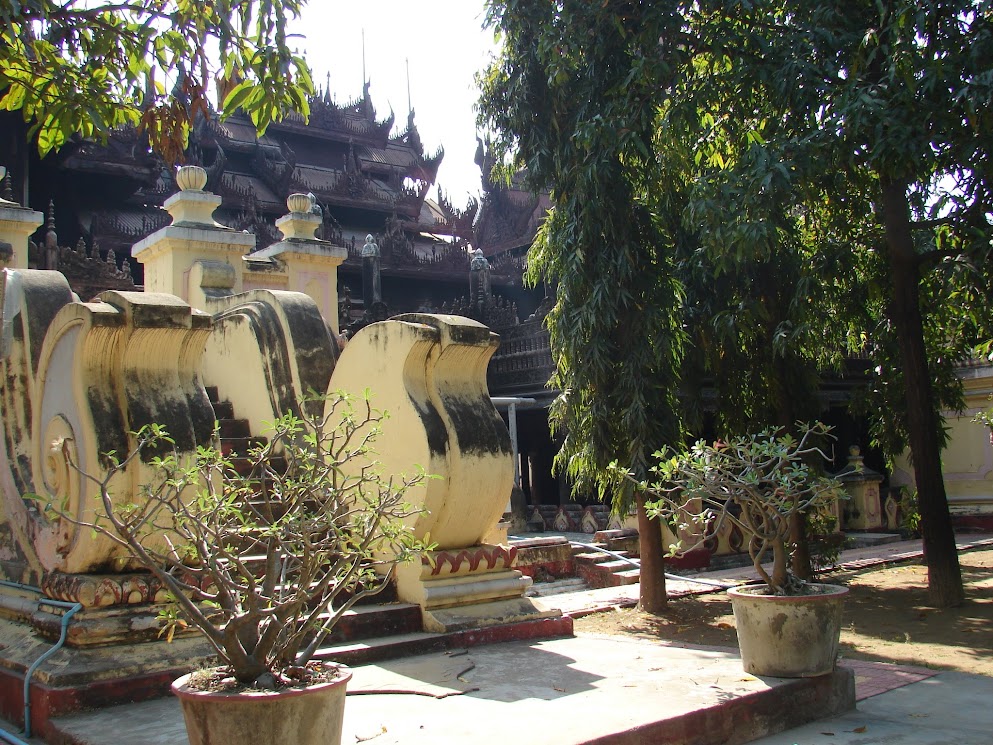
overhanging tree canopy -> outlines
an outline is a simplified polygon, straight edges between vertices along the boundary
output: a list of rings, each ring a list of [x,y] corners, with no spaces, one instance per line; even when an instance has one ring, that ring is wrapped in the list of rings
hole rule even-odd
[[[305,62],[290,49],[286,25],[299,14],[306,0],[131,0],[88,2],[81,0],[0,0],[0,109],[22,112],[42,155],[63,145],[70,136],[103,137],[112,128],[130,124],[144,127],[152,146],[171,162],[180,157],[192,119],[199,112],[206,113],[208,89],[215,74],[229,82],[222,105],[230,111],[241,106],[261,130],[288,111],[308,112],[307,94],[313,87]]]
[[[504,52],[483,78],[482,118],[539,185],[552,184],[555,211],[533,257],[538,270],[564,288],[549,322],[559,369],[555,382],[563,388],[559,417],[569,428],[590,420],[591,430],[576,447],[629,459],[660,432],[630,413],[653,410],[646,402],[670,402],[679,374],[651,375],[637,361],[658,348],[660,337],[683,338],[675,324],[678,289],[661,298],[638,289],[656,282],[673,287],[669,259],[688,233],[715,262],[766,261],[783,245],[784,233],[797,239],[813,272],[804,275],[827,328],[848,330],[851,347],[874,354],[879,392],[887,393],[877,432],[892,451],[909,440],[919,489],[932,601],[943,606],[962,601],[961,583],[940,467],[941,406],[954,402],[957,386],[948,373],[971,343],[989,336],[991,196],[993,137],[993,3],[967,0],[936,3],[911,0],[820,2],[798,14],[796,4],[778,0],[634,3],[614,2],[492,0],[489,20],[504,34]],[[623,312],[631,299],[668,303],[639,318],[629,337]],[[578,450],[566,450],[569,463],[597,467],[602,455],[573,460]],[[594,324],[606,338],[625,338],[627,345],[613,347],[589,333]],[[642,273],[606,271],[612,263],[640,266]],[[608,438],[604,417],[623,424]],[[834,338],[825,338],[825,353],[838,352]],[[627,217],[636,207],[644,213],[638,222]],[[654,226],[652,233],[633,230],[632,225]]]

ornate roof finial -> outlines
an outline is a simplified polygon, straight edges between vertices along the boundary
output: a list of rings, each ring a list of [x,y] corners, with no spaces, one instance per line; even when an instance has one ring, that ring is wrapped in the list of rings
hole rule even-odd
[[[55,248],[59,245],[55,226],[55,213],[54,200],[50,200],[47,213],[45,244],[45,248]]]
[[[83,256],[87,256],[88,254],[85,239],[81,236],[78,240],[75,247],[75,251],[78,255]]]
[[[471,254],[470,268],[473,270],[479,270],[489,268],[489,264],[481,249],[477,248]]]
[[[0,202],[13,202],[12,182],[11,175],[6,166],[0,165],[0,180],[2,180],[3,189],[0,195]]]

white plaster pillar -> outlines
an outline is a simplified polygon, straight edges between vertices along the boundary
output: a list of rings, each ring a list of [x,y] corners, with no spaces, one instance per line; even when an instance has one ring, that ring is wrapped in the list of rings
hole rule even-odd
[[[256,277],[265,278],[264,261],[286,276],[288,282],[278,288],[307,294],[314,300],[326,322],[336,331],[340,331],[338,315],[337,269],[348,256],[346,248],[315,237],[315,233],[322,221],[321,217],[313,212],[315,201],[311,195],[291,194],[287,200],[288,214],[278,219],[275,224],[282,234],[283,240],[251,255],[248,265],[248,277],[253,286],[261,286]]]
[[[206,262],[226,264],[231,267],[234,278],[229,291],[236,294],[242,290],[243,256],[255,247],[255,236],[246,232],[236,231],[214,221],[212,215],[222,201],[221,197],[204,190],[207,176],[205,170],[196,166],[182,166],[177,173],[176,180],[181,190],[163,204],[172,217],[172,224],[157,231],[133,246],[131,253],[144,267],[144,285],[146,292],[161,292],[175,295],[196,306],[203,302],[204,288],[193,286],[196,278],[203,276],[204,272],[195,270],[195,265]],[[216,270],[205,273],[212,277],[219,274]]]
[[[28,243],[30,235],[44,222],[43,212],[35,211],[8,200],[0,198],[0,243],[5,243],[11,245],[11,253],[0,249],[0,268],[28,269]],[[6,176],[6,168],[0,165],[0,182]]]

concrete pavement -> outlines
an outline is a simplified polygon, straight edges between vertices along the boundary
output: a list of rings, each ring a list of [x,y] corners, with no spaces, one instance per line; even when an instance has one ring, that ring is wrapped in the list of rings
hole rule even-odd
[[[756,678],[743,673],[734,649],[696,648],[660,642],[581,635],[577,638],[492,645],[420,661],[410,659],[357,669],[346,711],[344,743],[432,743],[551,743],[743,743],[751,740],[763,745],[878,745],[889,743],[920,745],[993,743],[993,678],[843,659],[841,667],[851,671],[819,683]],[[59,719],[60,745],[187,745],[177,701],[167,698],[73,715]],[[637,602],[637,585],[544,598],[573,615]],[[850,570],[920,556],[920,542],[902,542],[844,552],[841,563]],[[736,568],[703,576],[730,581],[749,579],[751,568]],[[989,536],[962,535],[959,548],[993,545]],[[670,581],[671,594],[697,593],[701,586]],[[859,708],[840,714],[849,704],[845,680],[853,681]],[[796,716],[818,719],[802,726]]]
[[[555,743],[707,745],[744,743],[798,724],[851,709],[855,702],[854,674],[846,669],[813,679],[760,678],[743,673],[736,650],[695,648],[623,638],[585,635],[542,641],[509,642],[472,648],[456,654],[436,653],[403,660],[399,674],[388,662],[356,668],[346,705],[342,743],[369,742],[378,745],[488,745]],[[62,717],[55,722],[62,743],[77,745],[187,745],[178,702],[172,698]]]
[[[375,745],[504,745],[509,741],[529,745],[630,744],[665,743],[669,745],[754,742],[760,745],[987,745],[993,741],[993,678],[864,661],[842,661],[840,667],[847,672],[814,688],[814,682],[759,678],[742,673],[735,649],[695,648],[659,642],[581,635],[576,638],[492,645],[449,656],[441,653],[396,662],[391,677],[381,676],[391,663],[356,668],[346,709],[343,743],[371,742]],[[187,745],[177,700],[168,698],[63,717],[58,723],[63,743],[78,745]],[[831,714],[824,708],[847,709],[848,680],[854,680],[857,709]],[[797,717],[816,721],[796,726]]]
[[[539,597],[540,604],[558,608],[565,614],[575,617],[619,607],[633,607],[638,604],[639,584],[628,585]],[[841,552],[837,563],[832,569],[851,571],[922,558],[922,545],[920,539],[916,539],[848,549]],[[730,585],[759,580],[758,574],[750,564],[721,570],[701,572],[681,572],[674,570],[674,574],[686,576],[685,580],[667,579],[666,586],[669,598],[716,592],[717,588],[695,583],[693,579],[722,582]],[[993,548],[993,535],[963,533],[956,535],[956,542],[960,551],[984,547]],[[830,582],[830,573],[824,580]]]
[[[926,745],[989,745],[993,740],[993,678],[953,672],[941,672],[922,681],[883,693],[859,702],[857,710],[825,719],[757,740],[754,745]]]

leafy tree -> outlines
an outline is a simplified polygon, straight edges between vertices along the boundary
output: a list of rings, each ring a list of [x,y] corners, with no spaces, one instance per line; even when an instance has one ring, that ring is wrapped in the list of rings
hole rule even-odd
[[[661,183],[652,146],[658,127],[652,74],[646,74],[647,58],[633,59],[624,22],[600,24],[603,12],[599,3],[574,2],[555,4],[511,1],[491,4],[489,20],[504,36],[503,54],[483,80],[481,115],[499,134],[498,146],[515,150],[533,188],[551,184],[554,209],[540,231],[528,260],[530,276],[557,285],[557,302],[547,318],[557,365],[552,384],[563,392],[551,409],[551,423],[566,435],[557,462],[580,488],[593,483],[603,494],[612,484],[605,468],[616,459],[642,478],[646,475],[651,454],[660,444],[681,442],[676,393],[684,336],[681,326],[681,289],[673,273],[671,244],[678,239],[650,208],[646,190]],[[641,608],[654,613],[665,604],[661,532],[655,520],[650,523],[640,496],[638,506],[642,561]],[[652,29],[656,39],[667,32],[665,19],[657,17]]]
[[[229,82],[222,105],[229,112],[241,106],[261,130],[290,110],[308,113],[307,95],[313,87],[305,62],[288,47],[287,22],[298,15],[306,0],[130,0],[95,2],[80,0],[0,0],[0,110],[21,111],[42,155],[63,145],[70,136],[102,137],[115,127],[137,124],[147,132],[151,145],[169,161],[180,159],[193,117],[207,111],[208,88],[215,73]]]
[[[851,349],[871,354],[875,368],[873,392],[884,401],[876,433],[892,453],[908,441],[914,457],[932,602],[943,607],[962,601],[962,587],[940,466],[941,406],[955,405],[959,389],[950,372],[970,344],[989,335],[990,163],[993,135],[993,3],[964,0],[937,3],[912,0],[821,2],[802,13],[784,0],[634,3],[567,0],[549,6],[525,0],[492,0],[489,19],[504,35],[504,52],[484,78],[481,118],[502,134],[501,142],[531,174],[534,184],[552,183],[555,210],[534,256],[536,268],[564,288],[549,322],[560,366],[555,382],[565,393],[556,415],[583,443],[568,443],[562,456],[571,467],[597,469],[599,451],[629,458],[654,436],[674,437],[678,426],[661,433],[632,414],[672,400],[681,346],[672,345],[665,376],[652,377],[636,364],[674,329],[680,292],[634,298],[668,303],[641,316],[628,342],[643,349],[588,349],[590,323],[606,334],[624,334],[629,320],[621,312],[643,282],[671,287],[675,259],[697,240],[716,277],[751,266],[765,278],[774,267],[773,296],[793,313],[809,298],[803,318],[819,315],[822,329],[847,331]],[[798,347],[808,359],[829,357],[843,348],[830,334],[818,341],[811,325],[796,326],[796,316],[777,313],[761,322],[780,341],[799,330]],[[614,438],[596,438],[581,428],[585,417],[625,422]],[[786,257],[799,262],[790,291],[776,263]],[[742,361],[754,365],[756,338],[745,335]],[[639,266],[643,273],[606,271],[616,263]],[[638,222],[628,218],[635,207],[646,213]],[[656,226],[655,232],[635,231],[633,225]],[[750,288],[748,297],[759,299],[762,288]]]
[[[959,401],[960,390],[950,371],[988,325],[991,191],[990,156],[993,146],[989,125],[993,95],[993,6],[987,2],[824,2],[798,15],[789,3],[767,0],[729,8],[725,3],[703,3],[698,21],[699,43],[713,57],[714,77],[739,91],[725,117],[764,114],[759,141],[740,145],[707,178],[720,187],[721,205],[711,211],[735,232],[755,223],[764,201],[759,185],[768,179],[788,185],[790,207],[811,237],[854,269],[857,292],[845,298],[867,300],[858,317],[839,313],[841,323],[873,313],[876,325],[857,327],[876,367],[876,379],[888,405],[878,413],[888,435],[882,442],[893,452],[909,441],[921,503],[922,531],[929,572],[930,601],[937,606],[957,605],[964,598],[939,458],[943,436],[940,408]],[[837,278],[821,277],[843,291],[851,273],[842,271]]]

